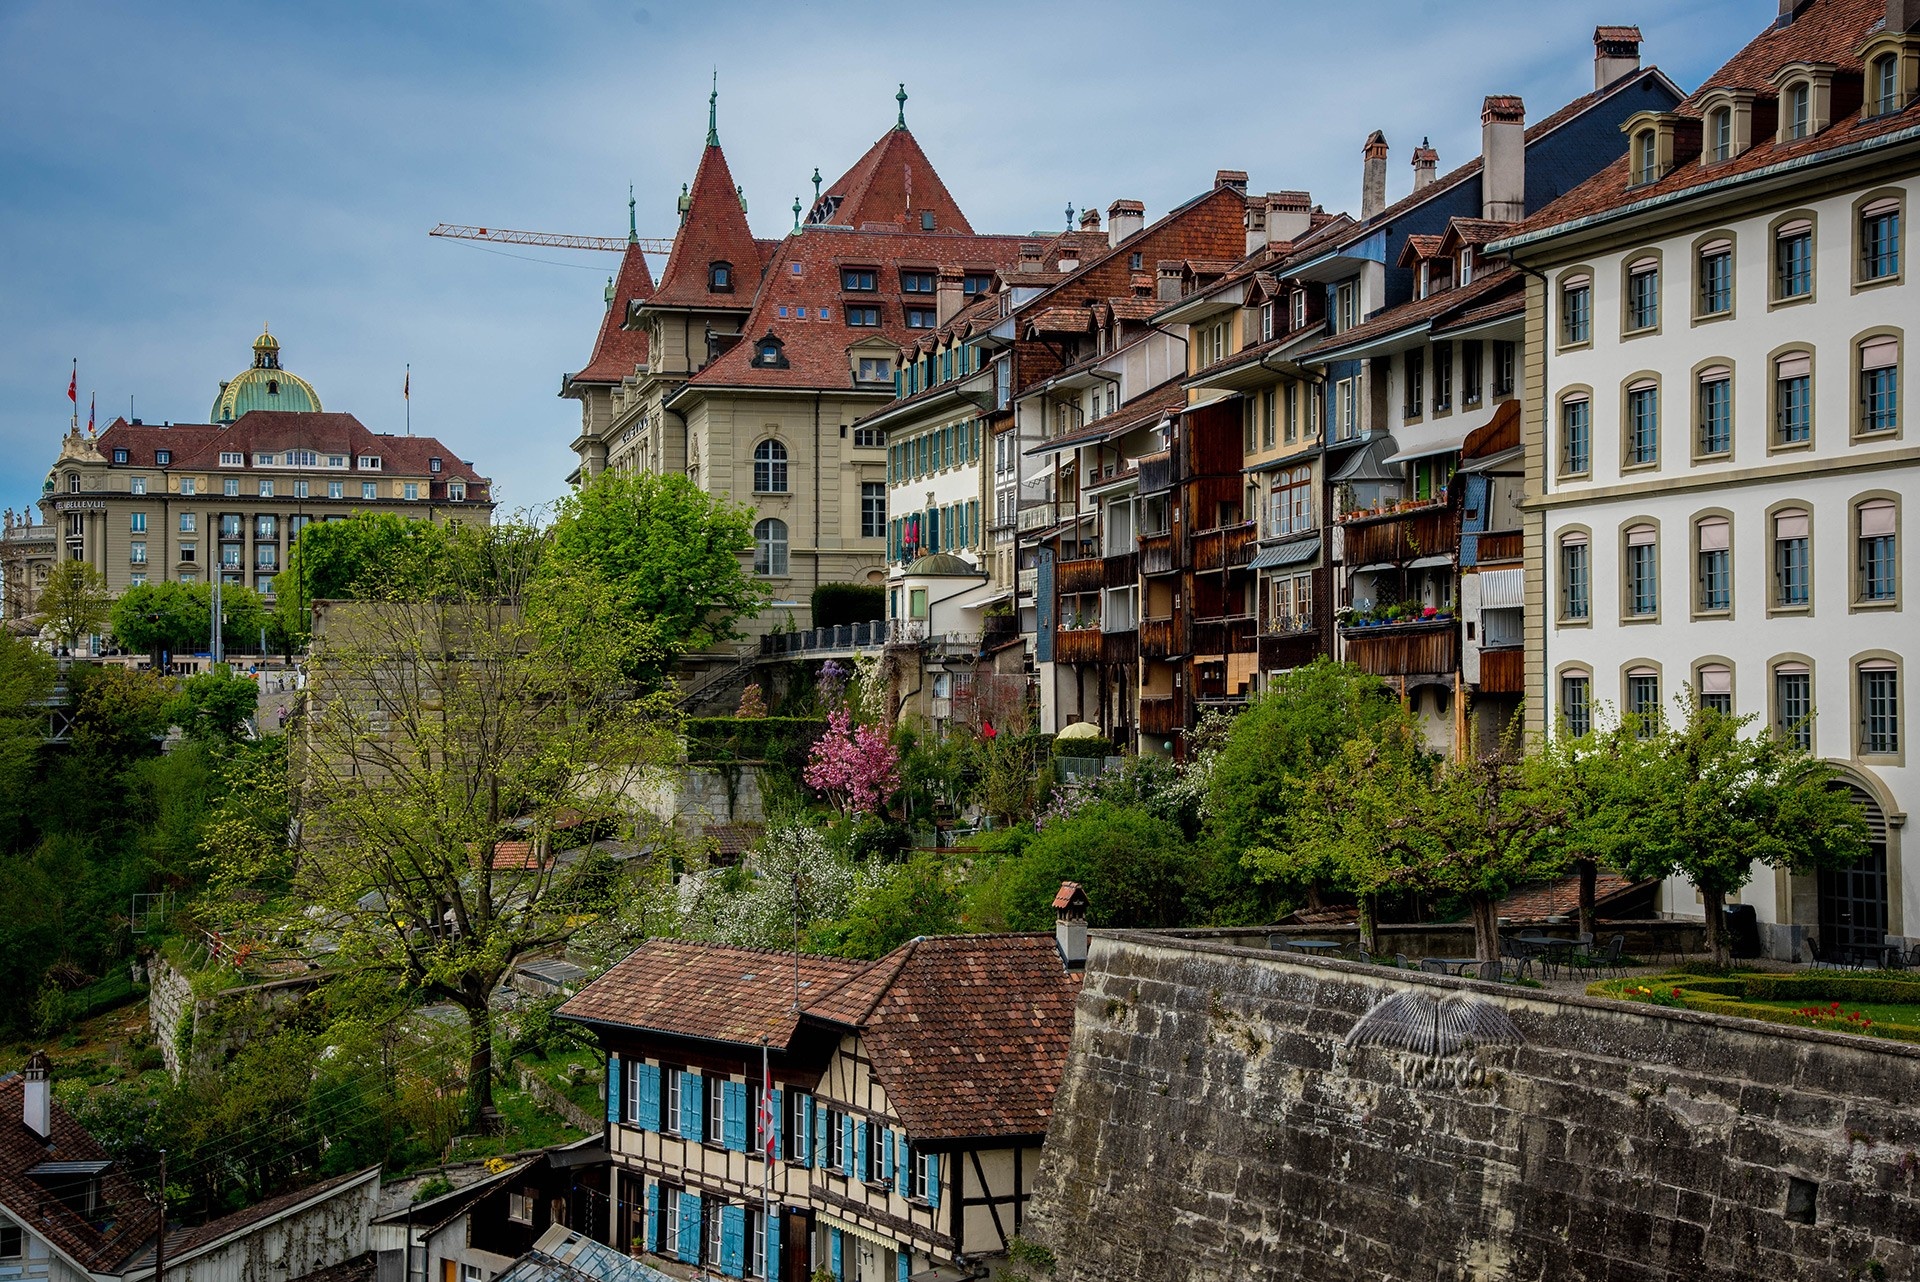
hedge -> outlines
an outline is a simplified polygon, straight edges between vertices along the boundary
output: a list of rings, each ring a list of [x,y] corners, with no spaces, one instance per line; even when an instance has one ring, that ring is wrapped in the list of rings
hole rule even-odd
[[[1068,739],[1056,738],[1051,746],[1054,757],[1081,758],[1103,758],[1114,755],[1114,744],[1106,737],[1081,737]]]
[[[1920,982],[1895,978],[1821,971],[1808,973],[1768,973],[1710,978],[1672,974],[1655,979],[1605,981],[1589,986],[1588,994],[1623,999],[1626,989],[1643,985],[1661,990],[1678,988],[1685,1009],[1745,1019],[1920,1043],[1920,1025],[1876,1019],[1870,1027],[1858,1027],[1846,1018],[1845,1006],[1875,1004],[1920,1005]],[[1800,1015],[1799,1008],[1826,1008],[1836,1001],[1844,1007],[1839,1017]],[[1785,1010],[1753,1002],[1790,1004],[1798,1009]]]
[[[818,718],[770,717],[751,718],[721,717],[691,718],[684,722],[688,760],[705,762],[760,761],[804,765],[812,745],[826,731],[826,723]]]
[[[813,627],[817,628],[885,619],[885,594],[883,586],[849,583],[823,583],[813,589],[810,600]]]

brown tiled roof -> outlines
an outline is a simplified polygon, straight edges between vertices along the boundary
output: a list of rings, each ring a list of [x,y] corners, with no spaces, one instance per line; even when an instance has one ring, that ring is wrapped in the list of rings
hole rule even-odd
[[[1385,310],[1361,325],[1329,336],[1307,352],[1307,356],[1343,350],[1416,325],[1452,318],[1450,314],[1486,303],[1494,294],[1506,291],[1523,292],[1523,276],[1513,270],[1489,270],[1468,285],[1435,293]]]
[[[134,424],[117,417],[101,431],[97,447],[106,458],[111,458],[113,449],[127,449],[129,462],[120,466],[166,469],[181,467],[183,459],[195,456],[206,443],[219,437],[225,428],[218,425],[190,424]],[[163,467],[155,461],[158,450],[170,450],[172,461]]]
[[[166,470],[240,472],[254,470],[254,453],[300,449],[349,455],[349,463],[340,474],[364,480],[379,475],[432,478],[436,489],[450,479],[485,486],[485,479],[435,437],[376,435],[348,413],[253,410],[226,427],[195,425],[166,427],[134,426],[118,418],[100,433],[99,449],[110,458],[112,449],[128,448],[130,463],[116,466],[150,465],[156,449],[172,449],[172,460]],[[242,466],[219,468],[219,454],[224,451],[240,452],[247,456]],[[376,472],[358,468],[360,455],[380,456],[383,466]],[[443,470],[433,474],[429,461],[440,457]],[[264,475],[276,475],[280,469],[261,469]]]
[[[654,283],[643,252],[638,245],[629,245],[624,254],[609,306],[587,365],[573,377],[573,382],[616,383],[634,373],[637,366],[644,365],[648,357],[648,339],[644,330],[623,328],[633,304],[650,298],[654,292]]]
[[[661,306],[745,309],[750,307],[766,261],[765,252],[753,237],[723,150],[716,144],[705,147],[689,192],[689,207],[674,237],[673,247],[651,302]],[[724,261],[733,267],[733,292],[715,293],[709,289],[711,263]]]
[[[166,1237],[166,1254],[169,1265],[190,1251],[269,1220],[306,1202],[324,1197],[368,1176],[377,1168],[364,1168],[359,1171],[334,1177],[271,1197],[198,1226],[176,1226],[169,1228]],[[138,1254],[127,1262],[127,1268],[150,1266],[153,1258],[153,1247],[150,1240]]]
[[[762,283],[739,342],[705,367],[688,383],[691,388],[744,386],[819,389],[852,389],[854,376],[848,350],[854,345],[879,339],[904,349],[930,332],[906,327],[907,296],[900,292],[900,267],[989,271],[1013,261],[1018,252],[1019,238],[936,233],[865,232],[815,225],[788,236],[776,263]],[[840,270],[844,264],[876,268],[878,292],[855,294],[843,293]],[[763,367],[754,363],[757,342],[770,334],[782,343],[786,367]],[[878,327],[851,327],[846,322],[847,305],[879,307],[881,323]],[[935,296],[915,295],[910,305],[935,310]],[[820,308],[828,308],[828,319],[820,319]]]
[[[1624,26],[1603,25],[1595,27],[1594,40],[1611,42],[1630,41],[1639,42],[1642,38],[1641,30],[1636,26]]]
[[[1025,323],[1031,333],[1086,333],[1091,326],[1092,317],[1090,311],[1084,307],[1058,306],[1046,308],[1030,316]]]
[[[727,857],[737,857],[751,850],[764,833],[764,824],[715,824],[703,826],[703,837],[715,843],[715,854]]]
[[[1809,138],[1779,144],[1771,131],[1757,136],[1749,149],[1733,159],[1704,166],[1699,163],[1697,129],[1687,154],[1676,154],[1673,170],[1657,182],[1629,187],[1629,158],[1625,156],[1510,230],[1510,235],[1521,235],[1589,217],[1869,139],[1920,124],[1920,113],[1911,105],[1888,116],[1862,119],[1857,109],[1843,113],[1836,107],[1833,124]],[[1754,91],[1760,100],[1777,100],[1778,92],[1770,79],[1781,67],[1798,62],[1828,63],[1857,75],[1861,69],[1858,47],[1885,22],[1885,0],[1811,0],[1786,28],[1769,25],[1675,110],[1677,115],[1699,119],[1702,100],[1716,88],[1740,88]]]
[[[905,230],[921,230],[920,211],[934,212],[934,231],[973,234],[972,227],[909,129],[895,126],[882,136],[824,195],[838,200],[825,224],[856,228],[877,223],[897,223]]]
[[[526,870],[537,869],[543,866],[540,860],[535,856],[532,843],[528,841],[513,840],[495,842],[492,854],[492,868],[502,870]]]
[[[1080,978],[1064,968],[1052,934],[1008,934],[921,938],[911,942],[876,966],[894,962],[890,979],[877,994],[861,1026],[873,1070],[901,1122],[916,1139],[933,1140],[1044,1134],[1070,1043]]]
[[[1498,915],[1522,922],[1538,922],[1550,915],[1575,915],[1579,909],[1579,879],[1576,874],[1551,882],[1518,890],[1500,902],[1497,908]],[[1614,872],[1603,869],[1597,872],[1595,882],[1595,908],[1602,909],[1613,901],[1652,884],[1648,882],[1637,882]]]
[[[1466,328],[1503,317],[1524,315],[1525,309],[1524,290],[1517,289],[1501,293],[1489,301],[1434,320],[1431,333],[1438,337],[1454,330]]]
[[[152,1236],[158,1222],[157,1210],[125,1172],[113,1165],[100,1176],[100,1200],[105,1204],[98,1220],[91,1222],[67,1206],[25,1172],[44,1161],[109,1161],[109,1154],[56,1099],[50,1102],[51,1143],[43,1143],[22,1121],[26,1079],[15,1073],[0,1080],[0,1204],[9,1216],[89,1270],[105,1272],[135,1252]]]
[[[1400,257],[1399,265],[1406,266],[1421,259],[1432,258],[1439,254],[1443,239],[1441,235],[1411,234],[1407,238]]]
[[[1174,378],[1123,404],[1114,413],[1090,421],[1074,431],[1060,435],[1028,450],[1028,454],[1049,453],[1088,441],[1096,441],[1175,412],[1187,404],[1188,398],[1183,382],[1184,374]]]
[[[791,953],[671,940],[650,940],[560,1006],[561,1014],[577,1020],[693,1038],[757,1046],[763,1036],[775,1047],[787,1047],[799,1022],[793,1012],[794,957]],[[868,968],[866,963],[803,955],[799,960],[802,1003],[811,1003],[820,992],[836,989]]]

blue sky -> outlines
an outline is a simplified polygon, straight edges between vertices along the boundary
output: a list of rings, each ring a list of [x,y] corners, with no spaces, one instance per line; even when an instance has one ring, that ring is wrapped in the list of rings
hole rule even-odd
[[[1431,136],[1444,172],[1477,152],[1482,96],[1522,93],[1535,120],[1591,87],[1591,31],[1596,22],[1640,24],[1645,55],[1690,90],[1773,17],[1772,0],[1348,1],[1333,24],[1323,4],[887,4],[556,0],[197,4],[0,0],[0,507],[33,501],[66,425],[68,365],[79,358],[82,411],[97,392],[101,422],[132,407],[146,421],[204,422],[220,381],[246,365],[262,322],[282,339],[284,364],[376,431],[403,431],[402,372],[412,362],[414,431],[438,435],[491,476],[508,507],[543,505],[563,490],[578,407],[555,396],[561,375],[586,361],[612,255],[512,249],[519,258],[425,235],[439,221],[610,235],[624,232],[628,184],[635,186],[642,235],[672,235],[675,199],[699,157],[710,74],[720,71],[720,133],[759,235],[782,234],[815,164],[830,182],[893,122],[895,83],[907,81],[909,123],[977,229],[1018,233],[1064,226],[1064,210],[1140,198],[1152,217],[1208,186],[1216,168],[1247,169],[1254,190],[1306,188],[1329,210],[1357,207],[1362,139],[1380,127],[1392,145],[1390,197],[1407,189],[1412,146]]]

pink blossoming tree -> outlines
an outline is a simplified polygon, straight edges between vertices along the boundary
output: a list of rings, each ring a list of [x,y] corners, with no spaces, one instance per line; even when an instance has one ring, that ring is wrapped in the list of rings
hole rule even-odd
[[[844,707],[829,714],[827,732],[813,745],[803,778],[809,786],[829,796],[843,814],[882,814],[888,801],[901,786],[899,754],[881,730],[868,726],[855,726]]]

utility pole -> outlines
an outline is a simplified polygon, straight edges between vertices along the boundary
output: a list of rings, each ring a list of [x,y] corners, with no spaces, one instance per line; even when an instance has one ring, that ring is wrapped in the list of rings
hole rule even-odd
[[[211,662],[217,664],[224,661],[223,638],[222,639],[223,621],[221,571],[217,567],[210,576],[211,600],[211,633],[210,654]]]

